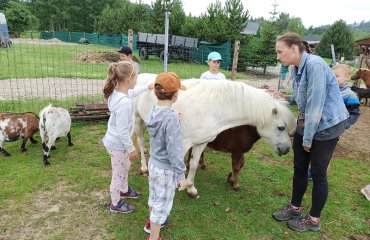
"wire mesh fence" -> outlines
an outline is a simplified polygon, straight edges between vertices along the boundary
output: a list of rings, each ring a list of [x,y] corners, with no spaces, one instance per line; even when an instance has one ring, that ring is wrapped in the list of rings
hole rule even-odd
[[[35,39],[12,39],[13,44],[11,48],[0,48],[0,111],[39,111],[46,103],[62,104],[85,101],[103,101],[102,91],[107,73],[109,63],[120,61],[120,57],[116,47],[93,44],[87,44],[67,43],[54,38],[49,40]],[[279,79],[280,66],[272,66],[265,69],[248,68],[244,69],[238,68],[237,79],[255,87],[271,86],[277,88]],[[199,62],[171,60],[167,70],[176,72],[182,79],[199,78],[202,73],[208,70],[206,61]],[[149,56],[147,60],[140,60],[142,73],[158,73],[163,71],[163,65],[159,56]],[[220,69],[229,80],[231,76],[231,66]],[[208,52],[199,49],[195,54],[207,56]],[[135,50],[134,55],[139,58],[140,52]]]

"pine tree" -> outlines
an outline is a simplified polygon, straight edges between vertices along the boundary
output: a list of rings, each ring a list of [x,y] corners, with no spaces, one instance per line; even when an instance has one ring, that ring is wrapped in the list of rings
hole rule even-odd
[[[347,59],[353,59],[353,53],[355,44],[354,43],[353,34],[350,28],[346,24],[343,20],[337,21],[331,26],[327,29],[322,38],[316,50],[319,55],[323,57],[331,58],[331,49],[330,45],[334,43],[334,49],[338,60],[339,59],[344,56]]]

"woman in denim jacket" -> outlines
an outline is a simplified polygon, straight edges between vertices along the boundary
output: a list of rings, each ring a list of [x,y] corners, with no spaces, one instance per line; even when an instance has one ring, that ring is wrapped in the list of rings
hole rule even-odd
[[[283,65],[293,65],[291,78],[293,85],[294,98],[298,106],[299,113],[297,123],[297,127],[293,142],[294,158],[294,165],[293,188],[291,201],[279,211],[273,214],[274,218],[281,221],[288,220],[288,226],[297,231],[316,231],[320,230],[320,215],[328,196],[327,167],[330,161],[340,135],[345,130],[346,120],[349,115],[343,102],[336,78],[329,66],[320,56],[311,55],[304,51],[304,46],[301,39],[297,33],[287,33],[277,38],[276,48],[277,58]],[[301,216],[302,210],[302,200],[308,184],[307,175],[307,170],[311,160],[311,166],[313,183],[312,196],[312,203],[310,211],[307,216]]]

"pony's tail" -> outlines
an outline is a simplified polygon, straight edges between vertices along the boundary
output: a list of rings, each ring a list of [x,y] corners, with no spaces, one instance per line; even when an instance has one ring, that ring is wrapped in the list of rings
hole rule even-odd
[[[104,98],[107,99],[108,99],[110,95],[111,95],[116,85],[116,72],[115,72],[117,65],[117,63],[111,63],[109,66],[108,70],[108,74],[105,85],[103,90]]]

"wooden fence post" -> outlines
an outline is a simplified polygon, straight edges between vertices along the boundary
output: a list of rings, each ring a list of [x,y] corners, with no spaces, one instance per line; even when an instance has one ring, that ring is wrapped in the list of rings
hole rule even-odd
[[[133,31],[134,30],[130,29],[128,31],[128,48],[129,46],[132,50],[133,48]]]
[[[236,40],[234,44],[234,53],[233,58],[232,71],[231,80],[236,80],[237,67],[239,51],[240,47],[240,41],[238,40]]]

